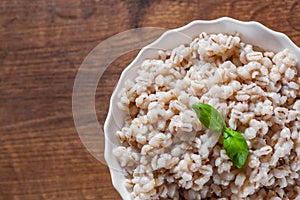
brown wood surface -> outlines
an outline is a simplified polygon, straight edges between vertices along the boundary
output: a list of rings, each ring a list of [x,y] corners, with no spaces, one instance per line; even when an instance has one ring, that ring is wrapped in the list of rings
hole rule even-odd
[[[204,1],[146,0],[137,1],[133,0],[122,1],[110,0],[1,0],[0,5],[0,124],[0,199],[6,200],[15,199],[26,200],[55,199],[121,199],[112,186],[108,169],[89,154],[82,144],[77,134],[72,117],[71,103],[72,89],[76,73],[85,57],[98,43],[115,34],[132,28],[152,26],[170,28],[180,27],[196,19],[213,19],[224,16],[228,16],[241,20],[253,20],[261,22],[270,28],[287,34],[296,44],[300,46],[300,5],[299,1],[265,0],[260,3],[256,1],[240,0],[233,1],[217,0]],[[106,115],[109,97],[122,69],[135,57],[137,50],[118,58],[105,73],[101,83],[105,86],[97,90],[97,109],[100,122],[104,121]]]

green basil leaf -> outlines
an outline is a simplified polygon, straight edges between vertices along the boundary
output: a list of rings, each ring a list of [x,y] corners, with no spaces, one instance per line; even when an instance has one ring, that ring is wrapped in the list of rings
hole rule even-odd
[[[219,132],[223,132],[223,130],[226,126],[223,118],[215,108],[208,104],[200,103],[194,103],[192,106],[192,107],[195,111],[201,123],[207,128],[213,131]]]
[[[237,168],[239,168],[243,167],[246,162],[248,155],[248,148],[246,140],[240,133],[229,128],[227,128],[224,120],[218,111],[214,108],[208,104],[199,103],[195,103],[191,106],[195,111],[201,123],[207,128],[213,131],[220,132],[224,133],[223,134],[223,146],[228,156],[233,162]]]
[[[228,156],[233,162],[237,168],[239,168],[243,167],[246,162],[248,155],[248,148],[246,140],[240,133],[229,128],[225,128],[223,135],[224,139],[223,144],[223,146]]]

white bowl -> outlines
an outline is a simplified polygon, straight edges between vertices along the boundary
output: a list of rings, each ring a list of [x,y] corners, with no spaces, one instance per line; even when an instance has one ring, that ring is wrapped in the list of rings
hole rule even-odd
[[[181,44],[188,44],[197,36],[202,32],[211,33],[224,33],[231,34],[240,33],[243,42],[258,46],[265,50],[276,52],[288,48],[296,57],[300,57],[300,50],[285,34],[274,31],[257,22],[243,22],[226,17],[225,17],[214,20],[196,20],[180,28],[174,29],[167,31],[157,40],[142,49],[130,65],[128,65],[121,75],[118,83],[111,97],[109,111],[104,125],[105,139],[105,159],[108,165],[112,179],[112,183],[115,188],[120,194],[123,199],[130,199],[130,195],[125,186],[125,177],[120,166],[117,161],[112,152],[113,150],[119,143],[115,133],[118,129],[118,127],[122,127],[124,123],[124,117],[126,114],[117,108],[118,96],[126,80],[129,79],[133,80],[137,75],[137,69],[146,58],[158,58],[157,49],[172,49]],[[300,71],[299,63],[297,63],[298,68]]]

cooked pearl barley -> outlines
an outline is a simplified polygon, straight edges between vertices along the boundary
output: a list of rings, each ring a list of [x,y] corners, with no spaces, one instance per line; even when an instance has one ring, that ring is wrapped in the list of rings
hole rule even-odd
[[[286,49],[276,53],[256,51],[252,45],[241,42],[239,35],[213,34],[202,33],[188,45],[180,45],[172,50],[158,51],[159,59],[148,59],[143,62],[138,70],[138,76],[133,80],[127,80],[119,95],[118,108],[127,113],[124,126],[115,133],[121,144],[113,152],[124,171],[127,178],[125,185],[134,200],[159,199],[205,199],[234,200],[247,199],[251,200],[262,199],[270,200],[285,199],[300,199],[300,102],[299,97],[300,79],[297,75],[297,58]],[[191,107],[196,102],[208,103],[217,109],[225,119],[227,125],[240,132],[246,138],[249,149],[249,155],[245,165],[241,170],[235,167],[223,148],[221,134],[207,130],[199,121],[196,114]]]

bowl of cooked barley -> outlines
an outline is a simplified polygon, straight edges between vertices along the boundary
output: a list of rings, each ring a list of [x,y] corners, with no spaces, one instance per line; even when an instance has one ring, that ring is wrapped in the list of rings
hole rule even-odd
[[[105,134],[105,156],[112,179],[112,183],[123,199],[143,200],[148,199],[261,199],[300,199],[300,89],[299,66],[300,50],[285,34],[274,31],[257,22],[243,22],[225,17],[214,20],[196,20],[180,28],[169,30],[154,42],[142,49],[134,60],[122,73],[110,100],[110,106],[104,128]],[[234,159],[241,160],[237,157],[231,156],[230,150],[234,148],[237,153],[244,150],[238,147],[237,139],[232,138],[228,146],[228,136],[212,130],[199,121],[199,115],[192,106],[198,103],[207,104],[217,110],[226,126],[235,133],[238,132],[245,142],[247,153],[242,165],[237,165]]]

